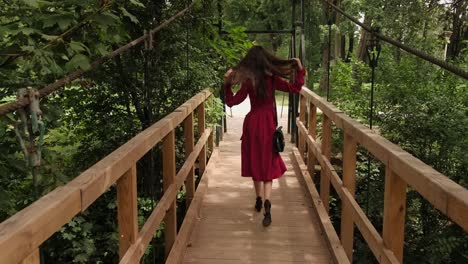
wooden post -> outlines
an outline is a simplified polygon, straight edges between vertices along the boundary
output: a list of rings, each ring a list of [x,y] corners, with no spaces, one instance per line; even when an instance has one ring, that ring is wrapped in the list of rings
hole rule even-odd
[[[117,203],[118,217],[119,241],[119,254],[120,260],[124,256],[129,247],[135,242],[138,234],[138,223],[137,216],[138,212],[137,197],[137,188],[136,163],[117,181],[117,197],[118,205]]]
[[[321,152],[326,158],[330,160],[331,154],[331,148],[332,128],[332,124],[331,119],[324,114],[323,117],[322,133]],[[324,169],[322,167],[320,177],[321,177],[320,182],[320,195],[325,208],[328,214],[329,208],[329,203],[330,181],[330,175],[326,174]]]
[[[387,166],[386,168],[385,181],[384,206],[383,231],[383,239],[385,247],[394,252],[397,259],[403,264],[404,229],[405,224],[406,202],[406,193],[407,183],[396,174]]]
[[[187,159],[189,155],[193,152],[194,146],[194,129],[193,112],[188,115],[184,121],[184,136],[185,140],[184,144],[185,150],[185,158]],[[195,191],[195,184],[194,169],[193,165],[188,174],[185,182],[186,192],[186,205],[187,211],[194,197]]]
[[[40,264],[40,253],[39,249],[35,249],[30,255],[21,262],[19,263],[22,264]]]
[[[350,194],[354,197],[355,193],[356,183],[356,159],[357,143],[355,139],[351,136],[345,132],[344,135],[343,167],[343,188],[347,188]],[[354,225],[352,217],[352,206],[345,198],[342,201],[341,228],[341,242],[348,257],[350,263],[352,263],[353,253],[353,245],[354,229]]]
[[[306,119],[307,104],[306,106],[307,101],[306,97],[301,94],[300,95],[300,104],[299,119],[303,124],[305,127],[306,123],[305,121]],[[304,159],[306,145],[305,147],[305,136],[307,135],[303,135],[299,130],[298,137],[299,137],[298,142],[298,147],[301,157]]]
[[[198,126],[199,136],[200,136],[204,133],[205,129],[205,106],[204,102],[199,105],[197,109],[198,121]],[[206,166],[206,146],[204,146],[201,151],[198,158],[199,162],[199,176],[201,177],[203,174],[205,170]]]
[[[215,131],[213,126],[212,129],[212,130],[208,139],[208,148],[210,151],[210,153],[213,153],[214,149],[214,135]]]
[[[175,179],[176,172],[175,159],[175,140],[174,129],[163,139],[163,187],[165,192],[168,189],[170,185],[174,183]],[[165,226],[165,256],[168,256],[177,236],[176,208],[176,200],[172,201],[172,204],[166,213],[164,220]]]
[[[308,127],[308,134],[312,136],[313,139],[316,139],[316,132],[317,116],[316,114],[317,108],[311,101],[309,105]],[[308,157],[307,164],[308,170],[310,175],[314,178],[315,172],[315,164],[317,163],[316,159],[313,155],[312,149],[311,151],[312,146],[308,146]]]

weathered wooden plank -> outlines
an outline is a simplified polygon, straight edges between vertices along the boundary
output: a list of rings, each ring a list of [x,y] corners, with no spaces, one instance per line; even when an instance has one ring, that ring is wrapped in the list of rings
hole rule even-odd
[[[394,173],[391,169],[387,168],[385,178],[384,208],[383,227],[383,237],[384,245],[395,253],[395,257],[400,261],[398,262],[403,263],[404,233],[406,206],[406,192],[407,184],[399,176]]]
[[[136,164],[117,181],[117,200],[118,218],[119,240],[119,255],[121,259],[128,249],[136,240],[138,233],[138,219],[137,221],[138,211],[137,197]]]
[[[357,144],[355,140],[348,134],[344,133],[344,140],[343,163],[343,187],[348,189],[349,193],[354,197],[356,185],[356,158]],[[347,200],[342,200],[341,227],[341,239],[342,243],[347,255],[350,262],[352,262],[353,256],[354,225],[351,214],[350,204],[347,203]]]
[[[184,257],[187,244],[194,227],[195,226],[199,216],[199,211],[203,201],[203,198],[206,192],[208,187],[208,183],[211,171],[215,169],[215,165],[217,160],[219,156],[219,151],[215,150],[211,156],[209,163],[208,163],[204,174],[199,184],[192,203],[184,219],[183,223],[176,240],[170,253],[166,260],[165,264],[175,264],[179,263]]]
[[[194,147],[194,118],[193,113],[190,113],[184,121],[184,138],[185,158],[187,159],[192,152]],[[186,200],[187,208],[189,208],[191,202],[194,196],[195,192],[195,180],[194,167],[192,167],[189,172],[187,178],[185,182],[186,194]]]
[[[296,165],[299,169],[299,173],[304,181],[308,192],[312,200],[315,211],[320,221],[319,222],[321,228],[326,235],[328,246],[332,254],[335,263],[350,263],[342,245],[328,215],[328,213],[321,199],[309,174],[306,166],[301,159],[297,149],[294,147],[291,155]]]

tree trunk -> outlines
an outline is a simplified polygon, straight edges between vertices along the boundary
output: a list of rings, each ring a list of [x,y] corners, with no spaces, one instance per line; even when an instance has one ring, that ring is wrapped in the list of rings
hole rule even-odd
[[[341,34],[340,39],[341,40],[340,47],[341,48],[340,51],[340,58],[343,60],[345,60],[346,56],[346,36],[343,34]]]
[[[369,34],[366,30],[362,29],[361,30],[359,44],[357,52],[357,60],[365,62],[367,61],[367,57],[366,50],[367,40],[369,36]],[[366,15],[364,19],[364,24],[366,25],[370,25],[372,21],[372,19],[370,16]]]
[[[354,32],[352,31],[348,33],[349,43],[348,51],[346,57],[345,61],[348,62],[350,62],[354,47]]]
[[[328,61],[329,48],[328,43],[328,37],[326,41],[322,44],[322,49],[321,47],[322,53],[321,66],[323,74],[321,76],[319,87],[319,91],[321,92],[325,92],[328,86],[328,73],[327,69]]]
[[[466,11],[468,7],[468,2],[464,1],[457,1],[452,4],[452,11],[453,9],[452,18],[453,18],[452,23],[452,33],[450,38],[450,42],[447,48],[447,59],[452,59],[450,60],[456,59],[459,55],[462,49],[463,34],[467,26],[465,22],[466,16],[467,16]]]

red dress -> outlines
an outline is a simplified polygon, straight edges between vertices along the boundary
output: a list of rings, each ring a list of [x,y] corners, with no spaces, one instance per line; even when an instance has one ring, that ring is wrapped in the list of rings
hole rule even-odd
[[[276,129],[275,122],[273,87],[273,82],[276,90],[292,93],[299,93],[304,83],[305,69],[303,69],[297,73],[296,79],[291,83],[277,76],[272,76],[264,75],[267,80],[267,98],[263,99],[257,97],[251,80],[243,82],[239,91],[234,95],[230,86],[225,85],[225,103],[230,107],[241,103],[248,95],[250,99],[251,109],[244,119],[241,147],[241,175],[245,177],[252,177],[254,181],[267,181],[279,178],[285,173],[286,167],[279,153],[273,152],[273,134]]]

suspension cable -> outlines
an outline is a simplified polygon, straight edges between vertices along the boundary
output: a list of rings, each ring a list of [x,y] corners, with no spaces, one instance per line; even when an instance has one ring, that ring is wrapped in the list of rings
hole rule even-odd
[[[384,35],[379,32],[375,32],[375,36],[382,40],[395,46],[407,52],[416,56],[433,64],[435,64],[463,78],[468,80],[468,72],[462,69],[444,61],[436,58],[424,52],[414,48],[405,45],[398,41]],[[348,14],[334,4],[327,0],[322,0],[327,4],[347,18],[367,31],[372,33],[372,28],[369,26],[362,23],[358,20],[352,16]]]
[[[327,45],[328,45],[327,64],[327,81],[326,100],[329,101],[330,99],[330,77],[331,71],[330,66],[331,62],[331,31],[333,22],[332,19],[332,12],[331,8],[328,8],[327,14],[328,34],[328,41]]]
[[[51,84],[47,85],[39,90],[39,98],[44,97],[59,89],[75,80],[80,77],[85,73],[91,70],[96,68],[102,64],[115,57],[123,53],[146,40],[150,36],[148,35],[153,35],[170,24],[175,20],[183,15],[193,7],[196,1],[193,1],[188,7],[182,10],[153,29],[149,31],[149,34],[144,35],[122,46],[103,57],[93,62],[87,70],[80,69],[75,71],[71,73]],[[27,98],[23,98],[12,102],[0,105],[0,116],[4,115],[17,110],[26,106],[30,104],[30,100]]]
[[[371,130],[373,127],[374,105],[374,95],[375,73],[376,66],[377,68],[379,56],[380,58],[381,46],[379,40],[377,37],[377,33],[379,32],[379,28],[372,28],[371,33],[370,39],[368,41],[366,49],[369,61],[369,65],[371,69],[371,87],[369,107],[369,126]],[[369,198],[371,179],[371,162],[372,158],[369,151],[367,153],[367,173],[368,173],[366,181],[366,214],[368,214],[369,206]]]

